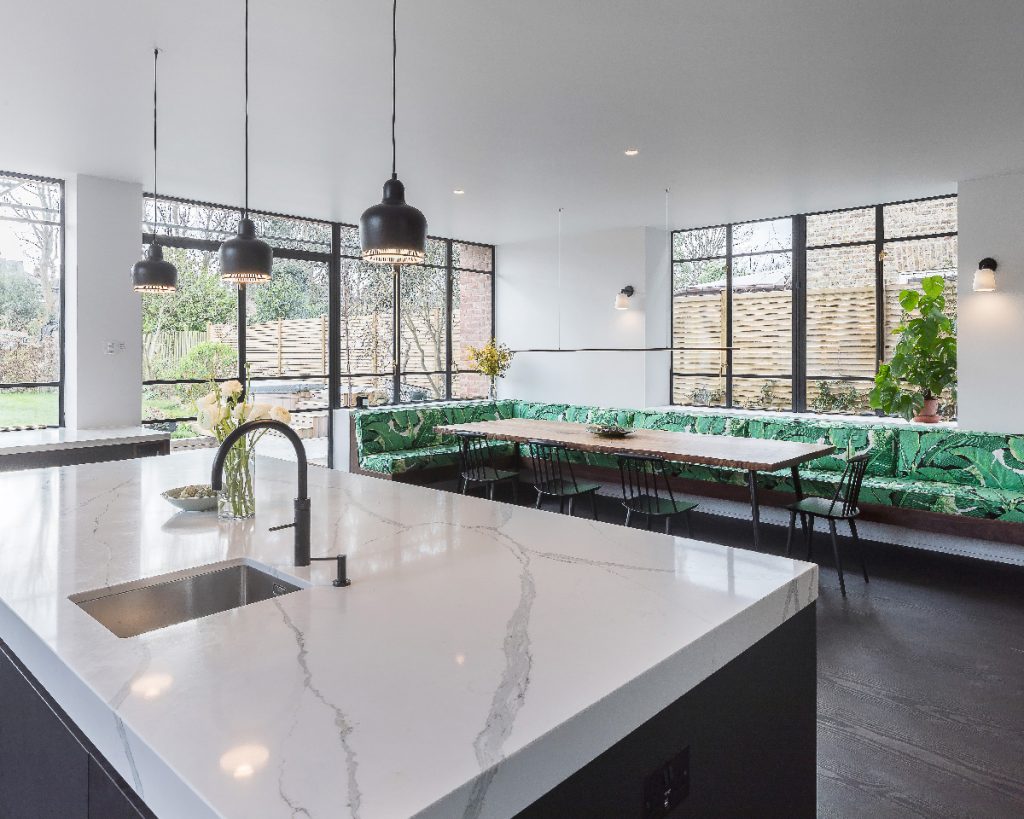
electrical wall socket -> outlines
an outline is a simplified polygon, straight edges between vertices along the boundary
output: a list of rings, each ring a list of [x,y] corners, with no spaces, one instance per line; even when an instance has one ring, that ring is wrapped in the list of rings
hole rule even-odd
[[[119,354],[126,350],[126,346],[125,342],[116,340],[110,340],[105,343],[104,351],[106,355],[111,356]]]
[[[669,815],[688,796],[690,784],[689,761],[689,747],[687,747],[647,776],[644,783],[644,819],[661,819]]]

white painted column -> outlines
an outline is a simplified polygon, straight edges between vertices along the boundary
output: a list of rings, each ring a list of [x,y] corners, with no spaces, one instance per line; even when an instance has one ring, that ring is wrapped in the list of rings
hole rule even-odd
[[[959,232],[958,333],[958,422],[962,429],[1003,433],[1024,433],[1024,370],[1020,364],[1024,350],[1024,172],[1005,175],[961,182],[958,191]],[[991,256],[998,262],[995,292],[972,292],[973,276],[980,259]]]
[[[137,426],[141,420],[142,345],[140,296],[131,289],[130,267],[140,258],[141,240],[142,190],[140,184],[81,175],[68,182],[66,207],[65,422],[67,427],[80,429]]]

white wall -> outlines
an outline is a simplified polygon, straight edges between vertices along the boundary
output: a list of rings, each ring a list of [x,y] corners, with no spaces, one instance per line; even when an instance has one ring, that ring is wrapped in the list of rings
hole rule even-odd
[[[130,270],[140,256],[142,192],[140,184],[80,175],[67,184],[66,221],[65,424],[70,428],[136,426],[141,421],[141,299],[131,288]]]
[[[596,347],[636,350],[668,344],[667,268],[668,238],[664,231],[647,228],[624,228],[562,237],[561,284],[559,288],[557,238],[502,245],[497,248],[496,327],[497,339],[515,350],[546,348],[569,350]],[[499,389],[499,395],[525,399],[629,407],[668,403],[668,353],[629,352],[519,352]],[[628,311],[617,311],[613,306],[616,294],[627,284],[636,288]],[[648,311],[648,293],[654,294],[652,310]]]
[[[1024,433],[1024,367],[1020,361],[1024,351],[1024,172],[961,182],[958,189],[959,197],[958,414],[961,428],[984,431]],[[972,281],[978,262],[986,256],[997,260],[996,292],[973,293]]]

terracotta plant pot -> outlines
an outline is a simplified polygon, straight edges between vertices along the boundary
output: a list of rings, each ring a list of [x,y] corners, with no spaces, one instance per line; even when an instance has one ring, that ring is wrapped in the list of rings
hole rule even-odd
[[[938,399],[934,398],[925,398],[921,412],[912,419],[916,422],[923,423],[937,423],[941,421],[941,417],[937,414],[938,406]]]

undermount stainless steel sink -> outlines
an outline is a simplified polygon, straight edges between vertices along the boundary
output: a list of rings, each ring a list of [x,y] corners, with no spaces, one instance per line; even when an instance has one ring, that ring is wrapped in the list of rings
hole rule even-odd
[[[278,577],[249,561],[237,560],[204,566],[194,570],[156,577],[99,590],[72,595],[68,598],[118,637],[131,637],[175,624],[200,618],[298,591],[302,587]]]

